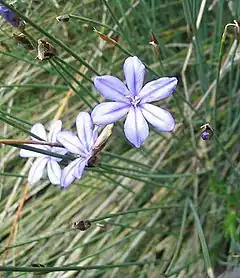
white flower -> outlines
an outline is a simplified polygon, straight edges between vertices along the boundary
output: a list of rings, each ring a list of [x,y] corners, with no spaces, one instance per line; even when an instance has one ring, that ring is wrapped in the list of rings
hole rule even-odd
[[[49,179],[52,184],[60,184],[61,175],[62,171],[58,163],[63,159],[32,151],[21,149],[20,154],[21,157],[36,157],[36,159],[32,165],[28,177],[28,181],[32,186],[39,181],[43,175],[46,168]],[[39,123],[34,125],[31,129],[31,133],[32,133],[43,139],[44,141],[52,143],[57,143],[57,135],[61,130],[62,126],[62,122],[59,120],[53,120],[51,124],[49,133],[47,134],[45,129],[43,125]],[[38,148],[46,151],[50,151],[63,155],[68,152],[65,148],[57,147],[53,147],[46,145],[40,145],[30,145],[29,146]],[[31,137],[32,140],[41,142],[40,141],[34,138],[36,137]]]

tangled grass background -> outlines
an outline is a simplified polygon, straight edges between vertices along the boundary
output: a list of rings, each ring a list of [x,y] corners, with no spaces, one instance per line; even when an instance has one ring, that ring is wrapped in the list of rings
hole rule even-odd
[[[176,93],[160,105],[173,112],[177,123],[174,133],[159,133],[153,130],[144,145],[139,149],[132,148],[123,135],[122,123],[115,126],[114,131],[100,157],[101,168],[89,168],[82,179],[76,182],[64,191],[44,180],[30,188],[26,180],[31,161],[19,158],[19,148],[1,144],[0,179],[0,269],[8,277],[26,276],[31,273],[44,273],[48,277],[213,277],[239,266],[239,216],[240,178],[239,161],[240,97],[239,74],[240,70],[239,25],[240,5],[238,0],[217,1],[193,0],[174,1],[138,0],[126,1],[101,0],[66,1],[58,0],[30,1],[20,0],[16,1],[0,1],[4,4],[12,4],[27,22],[25,33],[35,48],[30,50],[17,41],[12,34],[20,32],[2,19],[0,37],[0,101],[1,139],[27,140],[30,127],[37,122],[46,124],[53,119],[61,119],[65,128],[74,130],[76,114],[80,111],[88,111],[102,99],[92,85],[91,79],[98,74],[113,74],[123,80],[122,65],[126,57],[136,55],[148,66],[147,80],[167,76],[177,76],[179,82]],[[57,49],[57,55],[50,60],[39,61],[35,59],[37,55],[36,44],[38,39],[45,39]],[[210,140],[202,141],[200,127],[208,122],[212,125],[214,133]],[[89,220],[92,224],[85,232],[71,226],[71,221]],[[56,16],[70,14],[69,22],[58,22]]]

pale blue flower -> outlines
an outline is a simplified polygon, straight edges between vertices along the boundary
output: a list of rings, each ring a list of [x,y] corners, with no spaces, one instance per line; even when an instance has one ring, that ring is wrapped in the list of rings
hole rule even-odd
[[[6,7],[2,4],[0,4],[0,15],[14,27],[22,27],[24,26],[24,22],[12,11],[8,8]]]
[[[35,157],[37,158],[32,165],[28,177],[28,181],[32,186],[39,181],[43,175],[46,169],[50,182],[53,184],[60,184],[60,180],[62,171],[59,165],[59,163],[62,159],[43,154],[37,152],[21,149],[20,154],[21,157]],[[45,129],[43,125],[39,123],[34,125],[31,129],[31,133],[32,133],[41,138],[47,142],[53,143],[57,143],[57,135],[61,130],[62,126],[62,122],[60,120],[56,120],[51,122],[49,133],[47,134]],[[63,155],[68,152],[66,149],[59,147],[53,147],[46,145],[40,145],[36,144],[34,145],[29,145],[29,146],[38,148],[46,151],[50,151]],[[35,141],[39,141],[34,136],[30,138]]]
[[[129,57],[125,60],[123,68],[127,86],[122,81],[115,77],[110,75],[98,76],[94,78],[94,84],[97,90],[107,99],[113,101],[99,104],[93,110],[91,115],[95,125],[107,125],[114,122],[127,115],[124,127],[124,131],[127,138],[135,147],[139,148],[143,143],[149,134],[149,127],[147,121],[160,132],[169,132],[173,130],[175,126],[175,121],[173,116],[168,111],[148,103],[159,101],[168,97],[173,93],[177,85],[177,78],[173,77],[165,77],[149,82],[144,85],[145,67],[141,61],[136,57]]]
[[[61,186],[65,188],[74,182],[75,179],[80,179],[86,166],[87,166],[90,158],[92,158],[93,154],[94,143],[96,142],[98,136],[97,127],[94,127],[92,120],[90,116],[87,112],[80,112],[76,119],[76,124],[78,136],[70,131],[62,131],[58,134],[57,138],[60,143],[70,152],[77,155],[76,159],[69,163],[69,165],[63,169],[62,173],[61,182]]]

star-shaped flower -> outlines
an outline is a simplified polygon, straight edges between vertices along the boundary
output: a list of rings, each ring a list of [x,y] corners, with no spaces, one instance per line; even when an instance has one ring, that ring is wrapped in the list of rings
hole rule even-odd
[[[94,108],[91,115],[95,125],[107,125],[114,122],[127,115],[127,116],[124,126],[124,131],[127,138],[135,147],[139,148],[148,136],[149,132],[148,122],[155,127],[158,131],[165,132],[169,132],[173,130],[175,126],[175,121],[172,115],[167,111],[159,107],[153,105],[148,103],[162,100],[170,96],[177,86],[177,78],[173,77],[165,77],[149,82],[143,86],[145,73],[145,67],[141,61],[136,57],[128,57],[125,61],[123,68],[127,85],[127,86],[119,79],[111,75],[98,76],[94,78],[94,84],[97,90],[107,99],[112,100],[112,102],[101,103]]]
[[[32,165],[28,177],[28,181],[32,186],[40,180],[44,173],[46,168],[49,179],[52,184],[60,184],[61,172],[62,172],[58,162],[60,162],[62,159],[43,154],[37,152],[21,149],[20,154],[21,157],[37,157],[37,158]],[[44,126],[40,123],[36,124],[31,128],[31,132],[41,138],[45,141],[51,143],[58,143],[56,138],[62,127],[62,123],[59,119],[51,122],[50,130],[48,134],[47,134]],[[41,145],[35,144],[37,145],[29,145],[29,146],[38,148],[47,151],[49,151],[64,155],[67,151],[66,149],[59,147],[53,147],[46,145]],[[34,137],[31,137],[32,140],[42,142]]]
[[[79,157],[72,161],[68,166],[64,168],[62,172],[61,183],[62,187],[68,187],[72,183],[73,183],[75,179],[80,179],[83,173],[84,169],[88,164],[90,158],[92,158],[93,154],[94,143],[96,142],[98,134],[97,127],[94,127],[92,120],[90,116],[87,112],[80,112],[76,119],[76,124],[78,136],[73,133],[69,131],[63,131],[58,134],[57,139],[68,151],[77,155]]]

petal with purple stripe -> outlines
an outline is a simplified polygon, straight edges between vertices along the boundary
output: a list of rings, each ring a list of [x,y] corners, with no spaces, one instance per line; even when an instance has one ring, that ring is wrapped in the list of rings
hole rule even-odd
[[[143,63],[135,56],[133,57],[129,57],[125,60],[123,68],[127,85],[132,97],[137,96],[141,90],[142,89],[145,75],[145,67]]]
[[[125,116],[128,112],[129,108],[131,107],[129,104],[117,102],[106,102],[98,105],[94,108],[91,115],[93,120],[94,124],[99,125],[106,125],[112,123],[113,123],[118,120]]]
[[[155,127],[158,131],[163,132],[169,132],[173,130],[175,126],[175,121],[173,116],[166,110],[151,104],[144,104],[140,106],[142,107],[141,108],[143,115],[148,122]]]
[[[89,152],[93,143],[93,128],[94,128],[92,120],[88,112],[80,112],[77,117],[76,120],[76,124],[79,140],[83,147],[81,148],[85,149]]]
[[[139,98],[141,99],[141,104],[146,103],[157,101],[164,99],[170,96],[176,88],[178,80],[174,77],[171,78],[167,77],[163,77],[165,78],[160,78],[154,81],[149,82],[144,86],[139,94]]]
[[[148,136],[149,134],[149,128],[147,123],[145,119],[142,114],[141,109],[138,107],[131,107],[127,116],[124,126],[124,131],[127,138],[136,148],[139,148],[143,143]]]
[[[81,178],[86,165],[87,165],[87,163],[88,159],[82,158],[84,159],[80,160],[78,164],[75,168],[74,174],[73,175],[78,179],[80,179]]]
[[[61,174],[61,169],[59,165],[56,161],[56,160],[50,158],[47,164],[47,170],[49,179],[52,184],[60,184]]]
[[[77,154],[85,154],[85,150],[86,151],[83,146],[80,142],[78,137],[76,135],[69,131],[62,131],[58,133],[57,138],[58,142],[59,142],[70,152]]]
[[[30,185],[33,185],[39,181],[43,175],[46,165],[49,159],[50,158],[43,156],[45,157],[40,157],[36,159],[32,165],[30,170],[29,173],[28,177],[28,181]]]
[[[62,121],[60,120],[53,120],[50,124],[50,126],[48,136],[48,142],[53,142],[53,143],[57,142],[57,134],[61,131],[62,125]]]
[[[115,77],[110,75],[105,75],[103,76],[98,76],[94,78],[94,84],[98,92],[100,92],[104,97],[105,98],[109,100],[121,102],[125,102],[129,103],[129,99],[125,97],[130,94],[127,88],[122,81]]]
[[[39,137],[45,141],[47,141],[47,136],[45,128],[42,124],[38,123],[34,125],[33,125],[31,129],[31,133],[32,133]],[[31,136],[31,139],[36,141],[37,139],[35,137]]]
[[[79,158],[69,163],[69,165],[62,170],[61,181],[61,186],[65,188],[69,186],[73,183],[76,178],[74,175],[75,170],[78,166],[82,158]]]

